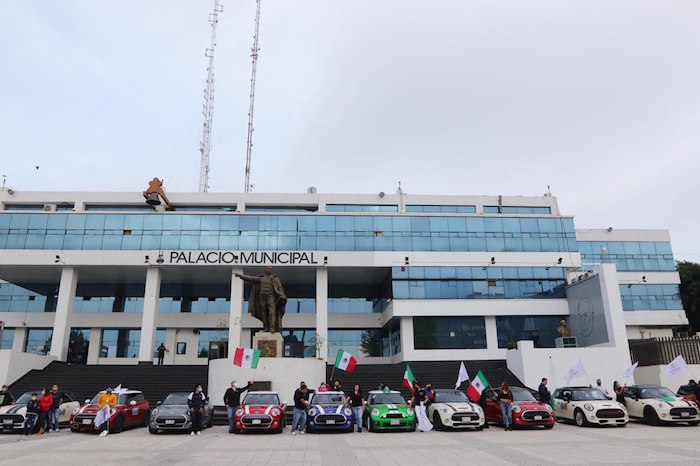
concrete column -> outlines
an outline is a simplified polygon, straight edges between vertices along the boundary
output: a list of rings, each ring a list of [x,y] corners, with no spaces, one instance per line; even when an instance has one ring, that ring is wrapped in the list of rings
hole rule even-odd
[[[175,364],[175,359],[177,351],[177,329],[173,328],[168,328],[166,331],[166,339],[165,343],[166,349],[170,351],[165,353],[164,360],[164,364],[168,364],[170,365]]]
[[[496,321],[496,316],[485,316],[485,320],[486,340],[488,350],[498,350],[498,341]]]
[[[98,360],[100,356],[101,340],[101,328],[90,328],[90,336],[88,348],[87,364],[98,364]]]
[[[410,316],[403,316],[400,321],[401,343],[401,347],[404,361],[409,361],[414,359],[414,354],[415,348],[414,343],[414,339],[413,318]]]
[[[61,275],[54,321],[50,355],[55,357],[60,361],[65,361],[67,357],[67,352],[69,343],[71,318],[73,311],[75,296],[78,278],[78,271],[73,267],[62,267]]]
[[[231,290],[230,303],[228,359],[233,360],[235,353],[235,348],[242,347],[241,342],[242,321],[244,298],[244,284],[243,280],[235,276],[236,273],[243,273],[242,268],[233,268],[231,271]],[[239,207],[243,204],[238,203]]]
[[[153,363],[153,358],[156,324],[156,318],[159,300],[161,283],[161,270],[157,267],[149,267],[147,270],[141,330],[141,339],[139,347],[139,363]]]
[[[14,351],[23,352],[25,349],[25,343],[27,335],[27,328],[21,327],[15,328],[15,332],[12,349]]]
[[[324,267],[316,269],[316,338],[321,344],[316,346],[318,347],[316,357],[326,361],[328,360],[328,269]]]

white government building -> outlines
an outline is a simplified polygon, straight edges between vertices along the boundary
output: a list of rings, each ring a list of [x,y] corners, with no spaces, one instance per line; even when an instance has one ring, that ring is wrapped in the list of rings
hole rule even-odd
[[[253,335],[261,329],[261,323],[246,312],[249,289],[234,273],[262,274],[265,265],[272,265],[289,298],[283,323],[284,357],[334,360],[338,347],[353,353],[360,362],[385,363],[438,360],[507,360],[509,369],[528,385],[547,369],[540,366],[547,360],[551,370],[565,370],[574,354],[608,368],[612,378],[630,363],[627,339],[673,335],[673,329],[688,323],[679,297],[679,283],[667,230],[586,229],[576,226],[573,216],[562,213],[554,196],[460,196],[389,194],[384,195],[217,193],[167,193],[170,206],[147,204],[141,192],[15,192],[4,190],[0,192],[0,319],[3,323],[0,375],[10,376],[40,365],[47,358],[90,364],[132,364],[153,362],[155,348],[163,343],[167,349],[165,364],[207,364],[222,340],[232,347],[251,347]],[[556,348],[557,326],[565,318],[580,348]]]

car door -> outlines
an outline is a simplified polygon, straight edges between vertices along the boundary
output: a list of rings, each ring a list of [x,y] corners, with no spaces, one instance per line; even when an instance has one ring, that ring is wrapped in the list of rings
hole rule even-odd
[[[643,417],[644,403],[641,397],[641,391],[636,388],[624,392],[625,401],[625,405],[627,409],[628,413],[630,417],[640,418]]]
[[[140,410],[137,399],[137,394],[127,394],[126,400],[125,419],[125,426],[132,426],[138,423],[138,421],[140,418]],[[133,400],[136,404],[132,406],[131,403]]]
[[[68,393],[63,393],[63,402],[60,406],[60,410],[59,423],[67,423],[70,421],[70,417],[72,413],[75,409],[80,407],[80,403],[73,398],[72,394]]]
[[[555,413],[558,418],[570,419],[571,421],[573,418],[573,409],[570,403],[563,398],[566,396],[571,397],[572,395],[571,390],[565,389],[562,390],[558,389],[554,392],[553,396],[555,399]]]
[[[486,396],[486,402],[485,417],[490,421],[495,421],[499,423],[502,421],[502,416],[495,392],[489,388],[482,393],[482,396]]]

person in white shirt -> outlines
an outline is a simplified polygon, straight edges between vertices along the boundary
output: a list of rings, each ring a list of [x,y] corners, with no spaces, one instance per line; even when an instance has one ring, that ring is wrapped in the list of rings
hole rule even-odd
[[[607,397],[609,398],[610,396],[608,389],[603,386],[602,385],[601,379],[597,379],[597,384],[596,388],[600,391]]]

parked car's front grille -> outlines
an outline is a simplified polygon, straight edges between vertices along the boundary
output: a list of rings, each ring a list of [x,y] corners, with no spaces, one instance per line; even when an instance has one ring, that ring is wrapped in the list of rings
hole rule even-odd
[[[321,424],[328,424],[331,420],[330,424],[344,424],[347,420],[346,416],[339,414],[319,414],[315,419],[316,423]]]
[[[596,412],[596,416],[599,418],[603,419],[614,418],[623,418],[624,416],[624,412],[620,409],[601,409]]]
[[[0,427],[7,428],[12,428],[16,424],[24,424],[24,416],[17,414],[4,414],[0,416]]]
[[[161,415],[156,417],[155,422],[159,428],[171,428],[182,427],[186,422],[186,417],[183,415],[175,415],[169,414],[167,415]]]
[[[255,427],[259,426],[261,427],[265,427],[270,425],[272,421],[272,417],[268,415],[263,414],[261,415],[249,414],[242,417],[241,422],[247,427]]]
[[[697,410],[694,408],[688,407],[684,407],[686,408],[672,408],[670,411],[671,416],[677,417],[693,417],[697,414]],[[688,413],[684,416],[683,413]]]
[[[467,422],[474,421],[479,419],[479,415],[476,413],[456,413],[452,415],[451,419],[456,422]]]
[[[79,414],[74,417],[74,423],[81,425],[91,425],[93,424],[95,419],[95,415],[85,414]]]
[[[383,415],[382,414],[382,418],[396,419],[397,418],[405,418],[406,416],[406,415],[401,413],[395,412],[397,413],[387,413]]]
[[[536,416],[540,416],[542,421],[551,419],[551,415],[548,411],[542,410],[532,410],[530,411],[526,411],[522,414],[522,418],[528,421],[534,421]]]

